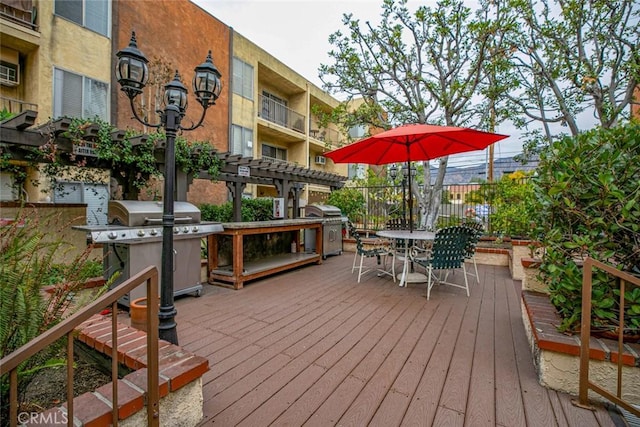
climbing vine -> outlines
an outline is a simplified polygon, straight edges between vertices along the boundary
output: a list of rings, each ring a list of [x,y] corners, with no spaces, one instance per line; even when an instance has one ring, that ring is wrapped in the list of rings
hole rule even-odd
[[[148,185],[150,178],[163,176],[163,168],[157,156],[157,151],[162,145],[165,138],[164,132],[156,132],[140,137],[132,130],[127,130],[123,137],[114,137],[115,127],[99,118],[89,119],[72,118],[68,130],[57,135],[51,130],[47,141],[27,156],[29,166],[37,167],[39,163],[45,163],[40,169],[50,183],[49,189],[43,187],[42,192],[62,191],[62,182],[104,183],[108,177],[107,170],[111,170],[111,177],[116,179],[123,188],[124,194],[133,194]],[[198,177],[202,171],[206,172],[211,180],[217,179],[222,161],[217,156],[214,148],[206,141],[189,141],[179,135],[176,139],[176,167],[192,177]],[[0,156],[0,167],[13,173],[17,184],[26,180],[26,170],[22,163],[16,162],[9,151],[1,151]]]

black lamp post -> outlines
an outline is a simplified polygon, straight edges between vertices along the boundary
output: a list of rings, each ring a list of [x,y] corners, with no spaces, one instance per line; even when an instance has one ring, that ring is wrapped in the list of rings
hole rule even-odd
[[[406,193],[405,191],[406,179],[404,176],[401,182],[402,188],[402,217],[403,221],[406,221],[406,206],[405,208]],[[397,164],[392,164],[389,171],[391,178],[395,180],[398,175],[398,169],[396,165]]]
[[[172,81],[165,85],[164,101],[165,109],[156,111],[160,117],[159,123],[151,123],[138,115],[133,101],[143,90],[148,80],[148,60],[137,47],[135,32],[133,32],[128,46],[117,53],[118,61],[116,69],[116,76],[122,90],[127,94],[135,119],[147,126],[155,128],[163,127],[166,135],[162,229],[163,241],[162,246],[161,279],[161,292],[159,316],[159,337],[173,344],[178,344],[175,316],[177,312],[174,305],[173,288],[174,254],[173,245],[175,168],[175,139],[178,131],[191,131],[201,126],[208,108],[216,103],[221,91],[220,73],[213,63],[210,50],[204,63],[196,67],[193,82],[193,88],[197,99],[203,109],[198,123],[188,127],[181,126],[181,121],[184,116],[187,105],[187,89],[181,82],[177,71]]]
[[[402,179],[401,183],[402,187],[402,216],[404,221],[406,221],[406,194],[407,178],[409,174],[413,177],[415,177],[417,170],[412,166],[409,167],[405,162],[402,167]],[[390,176],[395,180],[398,175],[398,169],[396,164],[392,164],[389,171]],[[412,211],[412,197],[409,197],[409,206],[410,214]],[[411,189],[408,190],[411,191]],[[412,219],[409,220],[412,221]]]

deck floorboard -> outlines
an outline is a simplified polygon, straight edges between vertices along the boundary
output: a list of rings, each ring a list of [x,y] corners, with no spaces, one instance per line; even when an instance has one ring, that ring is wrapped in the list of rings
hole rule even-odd
[[[206,284],[201,297],[180,297],[176,301],[179,344],[187,350],[209,359],[211,369],[203,376],[204,418],[200,425],[243,426],[320,426],[337,425],[404,426],[615,426],[604,407],[593,412],[571,405],[571,396],[544,388],[537,381],[521,317],[519,283],[512,280],[506,267],[479,265],[480,284],[470,277],[470,298],[466,297],[464,290],[447,286],[435,286],[427,302],[425,284],[413,284],[400,289],[389,276],[378,277],[373,270],[357,284],[357,273],[351,274],[353,254],[328,257],[321,265],[311,265],[246,283],[240,291]],[[461,270],[448,278],[462,284],[463,278]]]

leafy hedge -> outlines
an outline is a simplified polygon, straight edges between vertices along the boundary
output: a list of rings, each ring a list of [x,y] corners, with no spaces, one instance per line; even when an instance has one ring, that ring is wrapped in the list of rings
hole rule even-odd
[[[550,145],[541,155],[537,178],[535,182],[538,207],[538,223],[546,251],[541,268],[541,275],[549,287],[551,300],[563,318],[562,330],[576,330],[580,327],[582,275],[581,262],[588,256],[640,276],[640,123],[636,121],[611,129],[595,129],[575,137],[567,137]],[[616,287],[609,276],[599,273],[594,276],[593,289],[592,326],[613,329],[619,312]],[[640,332],[640,291],[630,289],[625,295],[625,323]]]
[[[262,221],[273,220],[273,199],[269,198],[258,198],[254,199],[242,199],[242,222]],[[199,206],[201,213],[202,221],[233,222],[233,203],[230,201],[221,205],[203,204]]]
[[[353,188],[345,187],[331,192],[326,202],[326,204],[338,207],[343,215],[347,216],[352,222],[360,222],[365,212],[365,199],[363,193],[359,189]]]

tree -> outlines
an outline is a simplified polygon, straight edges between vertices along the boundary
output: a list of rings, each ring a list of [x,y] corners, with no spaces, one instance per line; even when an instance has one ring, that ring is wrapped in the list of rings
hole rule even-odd
[[[499,112],[503,118],[512,120],[519,128],[528,130],[531,147],[547,144],[560,136],[554,124],[562,126],[573,136],[593,127],[593,120],[585,119],[590,114],[602,128],[611,128],[617,125],[621,118],[627,117],[634,90],[639,83],[640,69],[640,8],[636,0],[607,1],[603,0],[586,1],[578,0],[507,0],[503,10],[505,21],[514,23],[496,57],[497,80],[506,91],[499,91]],[[532,122],[543,128],[531,127]]]
[[[459,126],[477,125],[482,120],[478,110],[473,108],[472,98],[478,93],[479,85],[486,77],[485,65],[493,39],[502,30],[489,18],[490,8],[484,4],[473,16],[472,10],[457,0],[443,0],[434,7],[421,6],[411,13],[406,6],[408,0],[383,0],[380,25],[375,26],[368,22],[363,24],[351,14],[344,14],[343,22],[349,33],[337,31],[328,38],[334,49],[329,54],[334,64],[320,66],[320,77],[327,91],[345,93],[349,96],[343,105],[347,105],[356,96],[365,100],[352,112],[347,107],[339,108],[335,120],[344,126],[367,125],[371,128],[387,128],[408,123],[426,123]],[[424,183],[421,190],[415,182],[411,190],[416,197],[421,213],[421,223],[431,229],[437,216],[448,158],[439,159],[438,174],[432,187],[429,167],[424,168]]]

